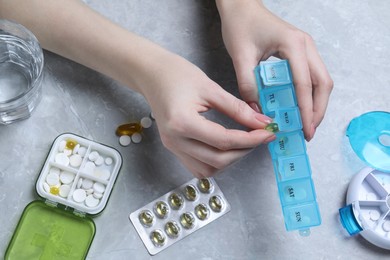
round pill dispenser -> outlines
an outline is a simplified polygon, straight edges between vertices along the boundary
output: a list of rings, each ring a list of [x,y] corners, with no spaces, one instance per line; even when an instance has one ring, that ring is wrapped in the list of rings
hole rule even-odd
[[[352,178],[348,188],[345,207],[339,209],[340,220],[342,225],[346,230],[350,236],[359,234],[371,243],[379,247],[390,250],[390,143],[387,143],[388,135],[390,138],[390,113],[378,111],[364,114],[352,120],[347,129],[347,133],[351,146],[360,159],[367,163],[370,167],[364,168]]]
[[[36,190],[42,200],[33,201],[24,210],[11,240],[6,251],[5,259],[85,259],[95,235],[96,227],[92,217],[103,212],[108,201],[122,164],[122,159],[118,151],[113,148],[73,134],[67,133],[57,137],[54,141],[36,182]],[[108,179],[95,175],[84,166],[94,163],[94,169],[111,172]],[[103,163],[97,166],[92,160],[97,160],[95,152],[90,158],[92,151],[96,152],[105,159],[109,158],[113,162],[109,165]],[[81,163],[71,163],[63,157],[69,158],[76,155],[77,159],[82,158]],[[61,160],[55,160],[60,156]]]

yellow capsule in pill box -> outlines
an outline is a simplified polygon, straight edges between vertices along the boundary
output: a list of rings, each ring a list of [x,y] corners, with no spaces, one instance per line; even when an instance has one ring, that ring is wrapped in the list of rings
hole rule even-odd
[[[195,219],[192,213],[188,212],[184,213],[180,216],[180,222],[182,226],[186,229],[190,229],[194,227]]]
[[[165,231],[170,238],[177,238],[180,232],[180,228],[177,224],[177,223],[173,221],[170,221],[165,224]]]
[[[202,193],[210,193],[212,190],[213,189],[213,185],[209,179],[205,178],[204,179],[200,179],[198,182],[198,187]]]
[[[66,142],[66,143],[65,147],[70,150],[73,150],[78,143],[77,141],[70,139],[69,138]]]
[[[144,225],[145,227],[149,227],[153,225],[154,217],[152,213],[148,210],[143,210],[145,211],[140,212],[139,216],[139,220],[143,226]]]
[[[209,200],[209,204],[211,208],[214,212],[221,212],[223,205],[223,204],[222,200],[220,196],[214,195],[216,196],[212,196]]]
[[[176,210],[181,208],[184,202],[183,197],[180,195],[176,193],[172,193],[169,197],[168,199],[169,201],[170,206],[174,209],[176,209]]]
[[[195,213],[198,218],[198,219],[203,220],[207,219],[209,217],[209,213],[210,213],[208,208],[205,204],[201,203],[203,204],[198,204],[195,208]]]
[[[162,201],[157,201],[154,207],[154,211],[157,216],[158,217],[164,219],[162,218],[166,218],[169,212],[169,208],[167,204],[166,203]]]
[[[164,245],[165,243],[166,238],[164,234],[163,234],[161,230],[155,230],[151,232],[150,237],[151,240],[155,246],[160,247]]]
[[[197,197],[198,193],[196,189],[193,185],[187,185],[184,189],[184,194],[187,200],[191,201],[195,201]]]

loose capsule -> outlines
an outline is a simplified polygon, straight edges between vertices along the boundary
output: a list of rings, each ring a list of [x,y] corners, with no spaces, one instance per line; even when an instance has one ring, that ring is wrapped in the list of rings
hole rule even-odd
[[[50,193],[54,195],[58,195],[60,190],[59,187],[55,186],[51,186],[50,189]]]
[[[157,217],[161,218],[165,218],[169,212],[169,208],[167,204],[166,203],[162,201],[157,201],[154,207],[154,211],[157,216]]]
[[[209,179],[203,178],[205,179],[200,179],[198,182],[198,188],[199,188],[201,192],[206,193],[208,193],[212,191],[213,187],[213,185]]]
[[[146,226],[144,227],[148,227],[152,226],[154,218],[153,214],[148,210],[144,210],[146,211],[142,211],[139,215],[139,219],[142,225]]]
[[[151,240],[155,246],[160,247],[164,245],[165,243],[166,238],[164,234],[163,234],[161,230],[155,230],[151,232],[150,237]]]
[[[187,185],[184,189],[184,194],[187,200],[191,201],[195,201],[197,197],[197,192],[196,188],[192,185]]]
[[[209,200],[209,204],[211,208],[214,212],[221,212],[223,205],[223,203],[221,197],[216,195],[217,196],[212,196]]]
[[[193,228],[195,221],[194,216],[189,212],[185,212],[187,213],[183,213],[180,217],[180,222],[182,226],[186,229],[190,229]]]
[[[177,238],[179,234],[180,230],[180,228],[177,224],[177,223],[173,221],[170,221],[165,224],[165,231],[169,237],[173,238]]]
[[[70,150],[73,150],[78,143],[77,141],[70,139],[69,138],[66,142],[66,143],[65,147]]]
[[[124,124],[117,127],[116,131],[116,135],[119,136],[127,135],[130,136],[135,133],[141,133],[143,128],[142,129],[142,125],[139,123],[127,123],[129,124]]]
[[[278,124],[276,123],[272,123],[268,124],[265,128],[265,130],[266,130],[270,132],[275,133],[279,132]]]
[[[195,208],[195,212],[197,217],[199,218],[197,219],[203,220],[207,219],[209,216],[209,212],[210,214],[209,210],[206,205],[202,203],[203,204],[198,204]]]
[[[183,200],[182,196],[176,193],[172,193],[169,197],[169,203],[172,208],[178,210],[176,209],[180,209],[182,206],[184,201]]]

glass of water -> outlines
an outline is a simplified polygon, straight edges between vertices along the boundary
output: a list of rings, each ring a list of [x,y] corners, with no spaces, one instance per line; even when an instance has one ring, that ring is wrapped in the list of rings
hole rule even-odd
[[[41,98],[41,85],[43,74],[43,68],[44,62],[43,53],[38,41],[34,35],[27,29],[21,25],[7,20],[0,19],[0,124],[7,124],[30,117],[31,113],[38,104]]]

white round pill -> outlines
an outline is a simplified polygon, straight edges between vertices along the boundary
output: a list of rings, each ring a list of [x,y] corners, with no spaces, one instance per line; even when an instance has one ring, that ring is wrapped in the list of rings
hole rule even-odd
[[[93,185],[93,181],[89,179],[84,179],[82,184],[82,188],[86,190],[90,189],[90,187],[91,189]]]
[[[71,155],[69,159],[70,163],[71,166],[76,168],[80,166],[82,162],[82,157],[78,154],[75,154]]]
[[[96,199],[101,199],[103,195],[102,193],[94,192],[93,195]]]
[[[60,169],[56,167],[51,167],[49,171],[49,173],[56,174],[58,174],[59,176],[60,172]]]
[[[59,152],[63,152],[65,148],[66,144],[66,142],[67,141],[63,140],[59,143],[58,150]]]
[[[68,156],[64,153],[58,153],[55,157],[55,162],[61,165],[68,166],[69,164],[69,160]]]
[[[98,167],[99,166],[103,164],[104,162],[104,158],[101,156],[100,156],[96,159],[95,163]]]
[[[70,149],[65,148],[63,152],[65,154],[68,156],[70,156],[72,154],[72,150]]]
[[[87,149],[85,147],[81,147],[79,148],[77,153],[82,157],[84,157],[86,153]]]
[[[370,212],[369,210],[369,215],[371,220],[376,221],[380,218],[380,214],[379,212],[375,210],[371,210]]]
[[[85,202],[86,206],[90,207],[93,208],[91,207],[96,207],[99,203],[100,200],[95,198],[93,195],[88,195],[85,200]]]
[[[126,146],[130,145],[131,141],[131,140],[130,136],[126,135],[122,135],[121,137],[120,135],[119,141],[120,145],[125,146]]]
[[[388,221],[383,222],[382,227],[384,231],[389,232],[390,232],[390,221],[386,220]]]
[[[141,124],[143,128],[147,128],[151,127],[152,123],[152,120],[148,117],[143,117],[140,122],[140,124]]]
[[[92,188],[87,190],[86,189],[86,194],[89,195],[93,194],[94,190]]]
[[[131,136],[132,142],[136,143],[140,143],[142,139],[142,135],[139,133],[135,133]]]
[[[98,193],[102,193],[103,194],[105,190],[105,185],[101,184],[103,183],[95,182],[93,185],[93,187],[94,191]]]
[[[76,144],[76,145],[73,149],[73,154],[77,154],[80,147],[80,144]]]
[[[113,163],[113,159],[109,157],[108,156],[105,160],[105,164],[107,165],[111,165]]]
[[[98,159],[99,155],[100,154],[96,151],[92,151],[89,155],[88,158],[89,160],[94,162],[95,161]]]
[[[104,180],[108,180],[110,176],[111,175],[109,170],[105,169],[102,169],[96,168],[94,172],[94,176],[96,176],[96,177]]]
[[[73,195],[72,196],[74,201],[79,203],[83,202],[86,198],[86,194],[85,190],[81,189],[76,189],[73,193]]]
[[[62,171],[60,174],[60,181],[64,184],[70,184],[74,179],[75,175],[73,173],[66,171]]]
[[[45,182],[44,184],[43,182],[43,187],[46,192],[49,193],[50,193],[50,186]]]
[[[66,198],[68,195],[70,191],[71,187],[68,185],[61,185],[59,189],[59,195],[64,198]]]
[[[56,186],[60,184],[59,177],[59,175],[55,173],[49,173],[46,177],[46,181],[49,186]]]
[[[81,188],[83,181],[82,177],[81,179],[80,177],[79,179],[76,186],[78,189]]]
[[[89,161],[86,163],[85,164],[83,170],[85,173],[89,174],[93,174],[94,170],[95,170],[96,166],[93,162]]]

